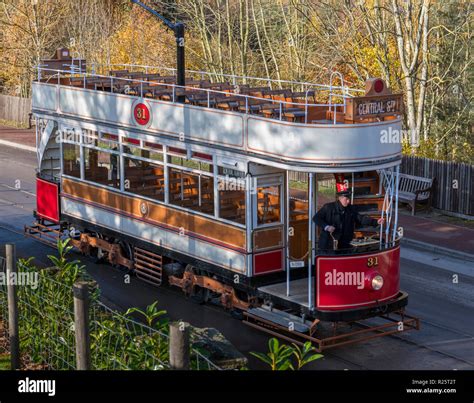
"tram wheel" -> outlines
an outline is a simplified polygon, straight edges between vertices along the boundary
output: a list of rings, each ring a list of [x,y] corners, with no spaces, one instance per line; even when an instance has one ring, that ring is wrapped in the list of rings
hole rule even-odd
[[[133,248],[131,244],[127,242],[123,241],[118,242],[123,253],[124,257],[133,262],[134,260]],[[130,274],[134,272],[133,268],[129,268],[121,265],[115,265],[121,269],[122,269],[126,270],[127,274]]]
[[[106,252],[103,251],[102,248],[98,247],[91,247],[90,250],[90,256],[95,259],[94,260],[94,264],[103,264],[105,261]],[[103,235],[97,232],[91,232],[91,234],[90,235],[96,238],[100,239],[104,239]]]
[[[194,286],[194,291],[190,298],[192,301],[200,305],[204,305],[205,304],[209,301],[210,295],[210,290],[202,287]]]

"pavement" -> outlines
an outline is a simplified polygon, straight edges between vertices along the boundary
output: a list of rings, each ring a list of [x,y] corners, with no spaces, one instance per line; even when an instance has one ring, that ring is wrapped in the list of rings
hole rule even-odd
[[[466,220],[458,219],[452,220],[455,222],[445,222],[447,217],[436,213],[422,213],[422,215],[412,216],[408,213],[404,213],[400,207],[399,222],[399,226],[403,227],[404,237],[402,243],[408,244],[416,248],[423,249],[428,251],[451,255],[463,259],[474,260],[474,221],[470,222]]]
[[[415,216],[411,216],[409,212],[402,207],[399,208],[399,226],[403,227],[403,238],[402,243],[408,244],[415,248],[448,256],[459,258],[465,260],[474,261],[474,220],[470,221],[459,219],[455,219],[436,213],[430,213],[420,212]],[[36,149],[36,138],[35,129],[19,129],[0,125],[0,146],[6,146],[34,152]]]
[[[8,146],[28,151],[36,152],[36,138],[35,129],[20,129],[7,126],[0,125],[0,146]]]

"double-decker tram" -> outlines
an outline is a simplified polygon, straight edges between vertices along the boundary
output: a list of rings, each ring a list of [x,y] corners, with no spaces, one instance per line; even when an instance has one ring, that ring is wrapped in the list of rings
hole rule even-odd
[[[156,286],[177,287],[202,302],[219,303],[251,326],[296,343],[312,341],[317,350],[420,327],[417,319],[404,313],[409,296],[399,288],[401,230],[397,224],[398,175],[401,155],[402,94],[393,94],[382,79],[367,80],[365,90],[346,87],[341,75],[333,72],[327,85],[303,83],[186,71],[185,86],[176,84],[174,69],[135,65],[87,66],[84,60],[72,60],[67,49],[60,49],[55,59],[43,61],[33,85],[32,107],[37,123],[38,167],[36,223],[25,228],[26,234],[48,242],[66,234],[80,251],[124,268]]]

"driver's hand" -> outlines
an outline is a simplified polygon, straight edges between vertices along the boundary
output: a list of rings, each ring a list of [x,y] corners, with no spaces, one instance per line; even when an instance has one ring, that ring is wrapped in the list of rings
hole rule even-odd
[[[383,218],[379,218],[377,221],[378,224],[380,225],[384,223],[385,221],[385,219]]]
[[[335,227],[333,226],[329,226],[328,224],[325,229],[326,231],[331,233],[335,231]]]

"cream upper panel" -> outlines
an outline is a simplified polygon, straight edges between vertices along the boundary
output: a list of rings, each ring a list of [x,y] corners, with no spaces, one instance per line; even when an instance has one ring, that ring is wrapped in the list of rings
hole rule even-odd
[[[182,140],[191,140],[208,145],[216,145],[241,152],[249,152],[253,154],[295,163],[331,165],[335,163],[342,166],[374,161],[382,162],[401,158],[401,119],[375,123],[355,124],[304,124],[270,119],[234,112],[136,97],[123,94],[116,94],[66,86],[33,82],[32,109],[38,113],[54,113],[93,122],[117,125],[158,135],[163,134]],[[144,104],[148,110],[149,116],[145,124],[138,124],[134,113],[138,104]]]
[[[247,121],[247,140],[248,150],[258,153],[280,158],[287,161],[297,161],[309,163],[328,164],[334,163],[338,164],[377,161],[391,159],[401,155],[401,144],[399,140],[401,133],[401,119],[375,123],[357,124],[348,124],[310,125],[279,121],[271,121],[255,117],[249,117]]]

